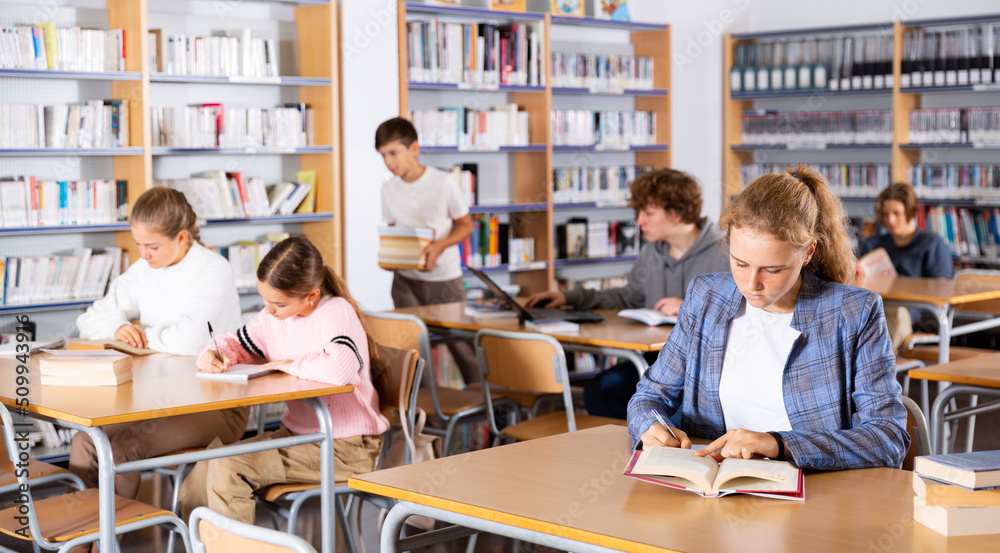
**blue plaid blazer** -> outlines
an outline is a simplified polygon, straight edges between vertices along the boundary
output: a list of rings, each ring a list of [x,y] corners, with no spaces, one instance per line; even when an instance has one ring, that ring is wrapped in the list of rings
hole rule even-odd
[[[869,467],[899,467],[909,445],[905,409],[900,398],[901,389],[895,378],[894,360],[880,297],[873,292],[823,280],[805,270],[791,326],[802,333],[792,346],[782,378],[785,407],[793,430],[781,433],[787,453],[800,468],[836,470]],[[701,275],[691,281],[675,327],[657,360],[642,378],[628,408],[628,429],[635,442],[655,421],[650,408],[670,416],[681,409],[681,428],[691,436],[713,439],[727,432],[718,393],[729,325],[743,299],[730,273]]]

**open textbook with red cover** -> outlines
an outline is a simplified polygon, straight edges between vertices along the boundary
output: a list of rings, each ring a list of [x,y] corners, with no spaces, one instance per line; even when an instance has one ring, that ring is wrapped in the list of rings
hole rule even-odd
[[[709,456],[697,457],[694,450],[668,447],[651,447],[641,451],[634,451],[623,475],[648,482],[693,492],[705,497],[717,497],[734,493],[741,493],[781,499],[804,500],[804,479],[802,471],[787,462],[762,459],[750,459],[728,458],[719,463]]]

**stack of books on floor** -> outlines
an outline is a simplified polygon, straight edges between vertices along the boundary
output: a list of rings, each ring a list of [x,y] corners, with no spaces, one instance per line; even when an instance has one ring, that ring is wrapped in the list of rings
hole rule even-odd
[[[113,350],[87,350],[79,351],[46,349],[45,356],[39,358],[38,363],[42,386],[116,386],[132,380],[132,356]]]
[[[993,534],[1000,533],[1000,451],[982,451],[967,453],[947,454],[917,457],[914,466],[914,520],[946,536]]]

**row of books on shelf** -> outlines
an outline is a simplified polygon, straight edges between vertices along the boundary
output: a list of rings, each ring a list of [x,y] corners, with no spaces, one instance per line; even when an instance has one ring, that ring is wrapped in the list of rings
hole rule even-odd
[[[99,30],[76,27],[56,27],[55,22],[44,22],[37,25],[19,25],[0,29],[0,68],[7,69],[71,71],[82,72],[116,72],[125,70],[125,48],[124,33],[122,29]]]
[[[218,103],[208,103],[196,106],[176,107],[155,107],[151,109],[152,147],[195,148],[274,148],[285,149],[313,145],[314,127],[313,111],[304,103],[289,104],[273,108],[226,107]]]
[[[734,52],[734,64],[730,71],[730,88],[733,93],[776,92],[797,91],[856,90],[893,88],[892,54],[893,50],[893,36],[884,32],[826,38],[796,38],[771,40],[737,45]]]
[[[893,139],[892,110],[839,111],[827,112],[788,112],[784,113],[760,110],[749,110],[743,112],[741,124],[741,143],[751,145],[814,144],[890,144]]]
[[[646,90],[653,88],[654,63],[651,57],[624,55],[571,53],[553,52],[551,61],[553,87],[564,87],[587,88],[594,91],[614,91],[627,89]]]
[[[411,112],[410,119],[417,131],[421,146],[440,147],[479,148],[495,148],[503,146],[523,146],[529,144],[530,115],[527,111],[518,111],[517,104],[500,104],[488,110],[478,110],[462,107],[447,107],[436,110],[415,110]]]
[[[910,111],[910,122],[909,139],[911,143],[920,144],[963,143],[979,143],[1000,144],[1000,107],[971,107],[963,108],[916,109]]]
[[[601,204],[617,204],[626,205],[630,197],[630,187],[635,178],[645,172],[652,170],[652,166],[616,166],[600,167],[585,166],[557,168],[553,170],[553,203],[584,203],[593,202]]]
[[[257,241],[242,241],[238,243],[224,246],[214,246],[210,248],[229,260],[233,274],[235,286],[239,289],[255,288],[257,282],[256,269],[262,259],[274,246],[278,242],[288,237],[288,233],[273,233],[263,237]]]
[[[465,198],[465,204],[470,206],[478,204],[478,164],[474,163],[463,163],[450,168],[442,169],[451,173],[458,182],[461,190]]]
[[[534,24],[514,23],[500,25],[489,23],[460,23],[444,22],[432,17],[429,21],[407,21],[407,65],[410,82],[461,84],[479,86],[513,85],[528,86],[544,86],[544,52],[540,31]]]
[[[907,29],[903,36],[900,88],[921,87],[963,86],[980,84],[1000,83],[1000,22],[988,22],[957,27]]]
[[[1000,164],[979,164],[919,164],[911,166],[908,170],[908,180],[914,187],[919,198],[923,199],[1000,200]]]
[[[223,76],[229,77],[238,76],[252,78],[279,77],[277,41],[273,39],[252,38],[250,28],[226,30],[224,36],[195,36],[168,33],[163,29],[150,29],[147,34],[150,62],[150,66],[154,71],[174,75]]]
[[[625,148],[631,146],[656,144],[656,112],[652,111],[580,110],[552,110],[551,115],[552,138],[554,145],[585,146],[593,146],[609,148]]]
[[[103,296],[110,281],[117,277],[129,264],[129,253],[115,247],[104,247],[104,253],[96,254],[89,248],[75,248],[69,255],[29,256],[0,258],[0,273],[3,279],[0,288],[3,294],[2,303],[6,305],[16,305],[76,299],[89,299]]]
[[[315,170],[304,170],[299,172],[296,182],[284,182],[268,185],[259,177],[246,177],[240,172],[208,171],[195,174],[191,178],[154,180],[155,186],[165,186],[182,192],[200,219],[224,219],[262,217],[300,213],[313,213],[314,207]]]
[[[561,259],[590,259],[629,256],[637,255],[641,244],[641,235],[634,220],[622,221],[589,221],[585,218],[571,218],[564,224],[556,225],[556,258]]]
[[[873,198],[883,189],[891,183],[891,170],[889,164],[862,164],[840,163],[827,164],[819,163],[810,165],[823,175],[835,193],[840,197],[850,197]],[[745,164],[740,167],[741,182],[744,187],[763,175],[782,172],[788,169],[789,165],[785,164]]]
[[[110,179],[67,181],[40,180],[33,176],[19,176],[0,180],[0,227],[7,228],[72,225],[105,224],[125,221],[128,214],[127,181]]]
[[[918,225],[921,229],[937,234],[942,237],[949,246],[953,254],[958,256],[987,257],[997,257],[1000,252],[997,247],[1000,242],[1000,208],[971,209],[947,206],[922,206],[918,212]]]
[[[445,344],[438,344],[431,347],[431,360],[430,367],[427,367],[424,378],[432,378],[437,386],[459,389],[464,388],[465,384],[460,369]]]
[[[61,104],[46,106],[39,104],[0,104],[0,148],[16,149],[57,148],[84,149],[125,147],[129,145],[129,105],[127,100],[96,100],[83,103]]]
[[[995,534],[1000,526],[1000,450],[920,456],[915,458],[913,475],[914,503],[914,520],[946,536]]]
[[[497,215],[486,213],[472,214],[473,230],[472,234],[459,244],[460,257],[465,267],[486,268],[508,265],[514,268],[531,268],[535,260],[535,250],[534,239],[530,237],[513,237],[509,223],[501,222]]]
[[[574,278],[556,278],[556,288],[561,291],[566,290],[571,290],[577,288],[582,288],[596,291],[624,287],[629,283],[626,275],[612,277],[576,279]]]

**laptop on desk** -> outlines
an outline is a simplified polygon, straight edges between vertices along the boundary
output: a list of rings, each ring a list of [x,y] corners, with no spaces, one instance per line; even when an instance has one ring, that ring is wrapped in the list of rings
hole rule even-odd
[[[507,304],[509,308],[517,312],[519,321],[522,325],[526,320],[559,319],[579,323],[595,323],[604,321],[604,317],[592,311],[551,308],[526,308],[521,305],[483,272],[475,268],[467,267],[470,272],[482,281],[493,294],[501,301]]]

